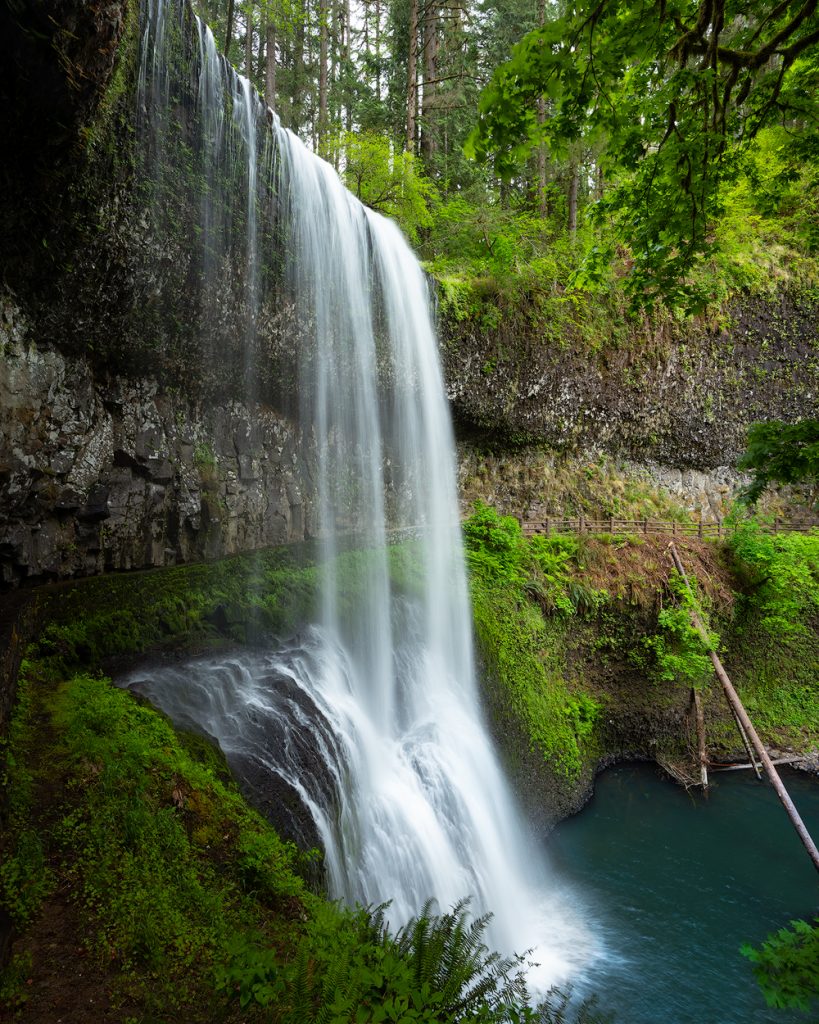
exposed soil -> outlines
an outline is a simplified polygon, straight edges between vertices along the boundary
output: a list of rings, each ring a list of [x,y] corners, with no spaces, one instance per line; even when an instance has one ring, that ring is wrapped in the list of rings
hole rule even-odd
[[[86,949],[80,916],[66,893],[59,891],[46,901],[37,920],[22,939],[13,946],[15,955],[30,955],[32,966],[23,986],[21,996],[26,1001],[16,1009],[0,1008],[0,1022],[21,1021],[32,1024],[119,1024],[135,1013],[135,1008],[123,1005],[113,1006],[110,998],[116,972],[102,970]]]

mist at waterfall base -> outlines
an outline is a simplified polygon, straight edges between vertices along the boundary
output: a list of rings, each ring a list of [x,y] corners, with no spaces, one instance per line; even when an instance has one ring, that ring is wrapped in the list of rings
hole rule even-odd
[[[237,255],[243,260],[248,396],[253,398],[255,326],[275,287],[293,306],[299,317],[299,408],[303,441],[315,454],[315,530],[322,547],[321,613],[301,637],[277,645],[132,676],[121,682],[146,695],[176,722],[214,736],[235,768],[286,786],[307,808],[325,852],[329,893],[350,903],[377,904],[391,899],[390,922],[399,927],[432,896],[443,911],[468,896],[474,913],[493,912],[486,941],[505,953],[531,951],[530,985],[535,992],[568,978],[601,952],[580,898],[570,885],[558,884],[523,821],[498,763],[481,714],[473,665],[470,615],[459,525],[453,440],[423,272],[396,226],[363,206],[342,186],[334,170],[271,119],[246,80],[218,55],[210,29],[168,0],[150,0],[143,9],[139,91],[139,126],[147,177],[160,185],[172,174],[174,117],[168,111],[195,109],[197,132],[191,147],[199,164],[203,331],[207,324],[220,273]],[[416,533],[417,579],[411,595],[395,592],[389,575],[388,532],[409,527]],[[336,535],[353,530],[361,537],[365,579],[353,614],[345,598]],[[263,244],[273,230],[287,258],[275,283],[265,277]],[[185,46],[196,75],[174,71],[173,46]]]

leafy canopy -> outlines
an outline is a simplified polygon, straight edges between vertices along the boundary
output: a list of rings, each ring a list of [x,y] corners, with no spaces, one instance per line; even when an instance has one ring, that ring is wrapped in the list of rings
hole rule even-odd
[[[386,216],[396,219],[410,240],[417,243],[419,230],[430,227],[433,219],[428,205],[437,197],[435,187],[411,153],[399,151],[384,137],[371,132],[342,132],[333,143],[343,151],[343,176],[346,185],[364,204]]]
[[[596,207],[596,215],[613,219],[633,251],[632,285],[647,296],[686,294],[685,276],[710,244],[709,228],[720,211],[720,188],[739,174],[749,145],[763,127],[777,121],[791,129],[791,147],[808,161],[819,151],[819,58],[819,18],[816,0],[760,0],[740,5],[732,0],[669,0],[656,4],[622,0],[585,0],[523,37],[509,61],[497,69],[480,99],[478,123],[467,141],[467,151],[481,160],[493,157],[497,171],[509,178],[538,144],[560,155],[581,139],[600,148],[600,162],[608,188]],[[545,113],[537,112],[540,100],[545,101]]]
[[[788,424],[778,421],[768,421],[752,424],[748,431],[746,451],[739,461],[738,468],[752,472],[752,480],[744,493],[745,500],[754,504],[770,484],[788,485],[803,484],[810,488],[812,500],[816,501],[819,496],[819,420],[803,420],[794,424]]]
[[[802,920],[790,921],[790,928],[784,928],[769,936],[759,949],[746,944],[741,947],[743,953],[754,965],[753,969],[768,1005],[779,1008],[795,1008],[807,1011],[819,1001],[819,917],[812,924]]]

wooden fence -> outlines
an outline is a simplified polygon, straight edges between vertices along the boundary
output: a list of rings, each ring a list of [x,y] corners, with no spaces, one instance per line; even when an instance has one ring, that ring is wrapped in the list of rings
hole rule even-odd
[[[575,518],[545,518],[539,521],[521,521],[524,535],[559,533],[618,534],[628,533],[637,534],[665,534],[675,537],[692,536],[703,537],[721,537],[729,535],[737,527],[719,522],[684,522],[650,519],[635,520],[611,517],[605,518],[587,518],[582,515]],[[819,527],[819,519],[791,520],[775,519],[769,524],[761,524],[761,529],[766,532],[777,533],[806,532]]]

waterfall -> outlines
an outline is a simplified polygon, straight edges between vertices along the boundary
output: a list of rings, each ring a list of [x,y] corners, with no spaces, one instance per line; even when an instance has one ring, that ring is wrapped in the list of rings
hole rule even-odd
[[[250,338],[266,286],[260,263],[258,218],[272,218],[288,259],[278,282],[301,321],[299,406],[303,433],[317,450],[316,525],[322,548],[323,582],[320,616],[304,636],[271,649],[200,659],[194,665],[135,673],[124,682],[146,694],[180,724],[198,728],[217,738],[232,765],[281,780],[307,806],[325,851],[328,883],[332,896],[366,904],[391,900],[390,921],[399,926],[433,896],[443,910],[470,895],[475,912],[493,911],[488,941],[503,952],[531,950],[541,969],[533,978],[537,987],[567,977],[594,953],[585,915],[574,895],[558,889],[536,844],[527,832],[492,747],[480,707],[473,661],[470,612],[458,516],[454,443],[430,313],[430,298],[423,272],[396,225],[361,205],[342,185],[335,171],[271,118],[271,131],[261,130],[267,114],[250,85],[217,55],[209,29],[197,21],[193,56],[199,77],[193,92],[207,195],[202,211],[205,285],[230,254],[244,251],[247,330]],[[164,58],[155,51],[169,45],[170,0],[155,0],[145,9],[139,107],[161,121],[168,91]],[[413,588],[398,590],[392,582],[388,538],[395,529],[412,529],[417,572]],[[344,584],[351,559],[360,582],[353,607]],[[360,553],[341,552],[337,539],[342,532],[359,536]],[[147,144],[156,148],[157,128],[147,127]],[[224,182],[240,183],[238,200]],[[221,112],[226,101],[232,108],[231,122]],[[215,192],[227,189],[214,213]]]

